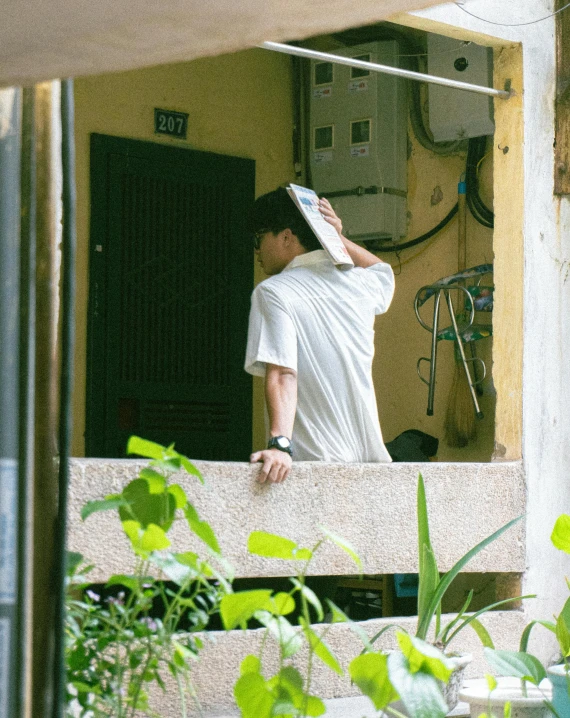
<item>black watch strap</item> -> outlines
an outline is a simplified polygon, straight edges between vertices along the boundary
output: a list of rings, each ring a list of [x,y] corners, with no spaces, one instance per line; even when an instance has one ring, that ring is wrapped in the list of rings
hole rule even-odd
[[[292,456],[292,445],[291,441],[288,437],[282,436],[274,436],[269,439],[267,447],[269,449],[277,449],[281,451],[285,452]]]

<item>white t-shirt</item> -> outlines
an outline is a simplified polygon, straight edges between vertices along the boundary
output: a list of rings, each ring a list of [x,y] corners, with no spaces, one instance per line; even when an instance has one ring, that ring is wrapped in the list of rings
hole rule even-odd
[[[389,264],[378,263],[368,268],[337,269],[323,250],[316,250],[294,258],[280,274],[270,277],[255,288],[252,297],[245,368],[251,374],[264,376],[267,362],[297,371],[298,397],[292,440],[294,459],[339,462],[391,462],[382,439],[371,372],[374,349],[374,317],[388,310],[394,291],[394,276]]]

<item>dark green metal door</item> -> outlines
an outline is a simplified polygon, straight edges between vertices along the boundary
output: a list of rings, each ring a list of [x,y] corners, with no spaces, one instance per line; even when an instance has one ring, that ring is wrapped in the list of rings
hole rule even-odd
[[[177,449],[197,459],[247,460],[251,447],[251,379],[243,370],[250,295],[253,283],[253,261],[250,244],[245,237],[245,210],[254,197],[255,161],[94,134],[91,139],[91,223],[86,452],[88,456],[123,457],[128,436],[134,433],[164,444],[175,442]]]

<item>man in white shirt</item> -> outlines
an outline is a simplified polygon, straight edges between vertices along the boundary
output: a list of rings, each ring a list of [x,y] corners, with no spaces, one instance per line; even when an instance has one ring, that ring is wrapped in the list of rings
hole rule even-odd
[[[391,462],[382,439],[371,372],[374,349],[374,318],[387,310],[393,296],[394,278],[391,267],[373,254],[342,236],[342,222],[326,199],[320,200],[320,209],[325,219],[337,229],[354,263],[354,268],[341,270],[333,264],[285,189],[281,188],[257,199],[252,212],[251,223],[258,261],[269,278],[258,285],[252,295],[245,369],[252,374],[265,377],[265,391],[270,437],[267,449],[253,453],[250,462],[263,462],[258,481],[280,483],[289,475],[293,459],[341,462]]]

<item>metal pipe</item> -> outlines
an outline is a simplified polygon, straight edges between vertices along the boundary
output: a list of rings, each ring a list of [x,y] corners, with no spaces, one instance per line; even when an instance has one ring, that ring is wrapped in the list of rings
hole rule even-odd
[[[378,72],[417,81],[440,85],[456,89],[507,99],[511,97],[512,93],[506,90],[500,90],[493,88],[466,83],[450,79],[408,70],[402,68],[359,60],[352,58],[322,52],[285,44],[266,41],[259,46],[262,48],[283,53],[311,59],[354,67],[374,72]]]
[[[15,716],[19,690],[17,657],[18,581],[18,533],[18,399],[19,371],[19,291],[20,173],[20,115],[21,93],[16,87],[0,90],[0,362],[0,627],[0,718],[11,718]]]
[[[35,369],[35,284],[36,262],[36,166],[35,143],[35,87],[23,89],[22,116],[21,208],[20,312],[20,384],[19,415],[19,468],[20,504],[19,509],[20,529],[19,590],[18,594],[19,626],[19,640],[18,663],[20,674],[20,681],[18,718],[31,718],[31,635],[32,615],[31,606],[32,506],[34,427]]]
[[[56,577],[55,584],[58,597],[56,602],[57,610],[55,620],[55,661],[53,718],[62,718],[64,709],[65,673],[64,637],[65,605],[67,501],[69,477],[69,463],[72,422],[72,411],[71,407],[72,393],[75,307],[76,194],[75,181],[74,105],[72,80],[62,80],[61,93],[63,207],[62,243],[61,370],[59,432],[59,500],[56,536]]]
[[[48,82],[37,86],[36,104],[37,118],[37,228],[35,414],[33,509],[33,556],[32,715],[36,718],[47,718],[52,716],[54,696],[55,635],[56,605],[58,594],[55,585],[56,568],[58,559],[56,555],[56,528],[58,517],[57,425],[59,382],[57,347],[59,264],[58,248],[60,223],[59,208],[61,189],[59,185],[60,162],[58,157],[59,111],[59,82]]]

